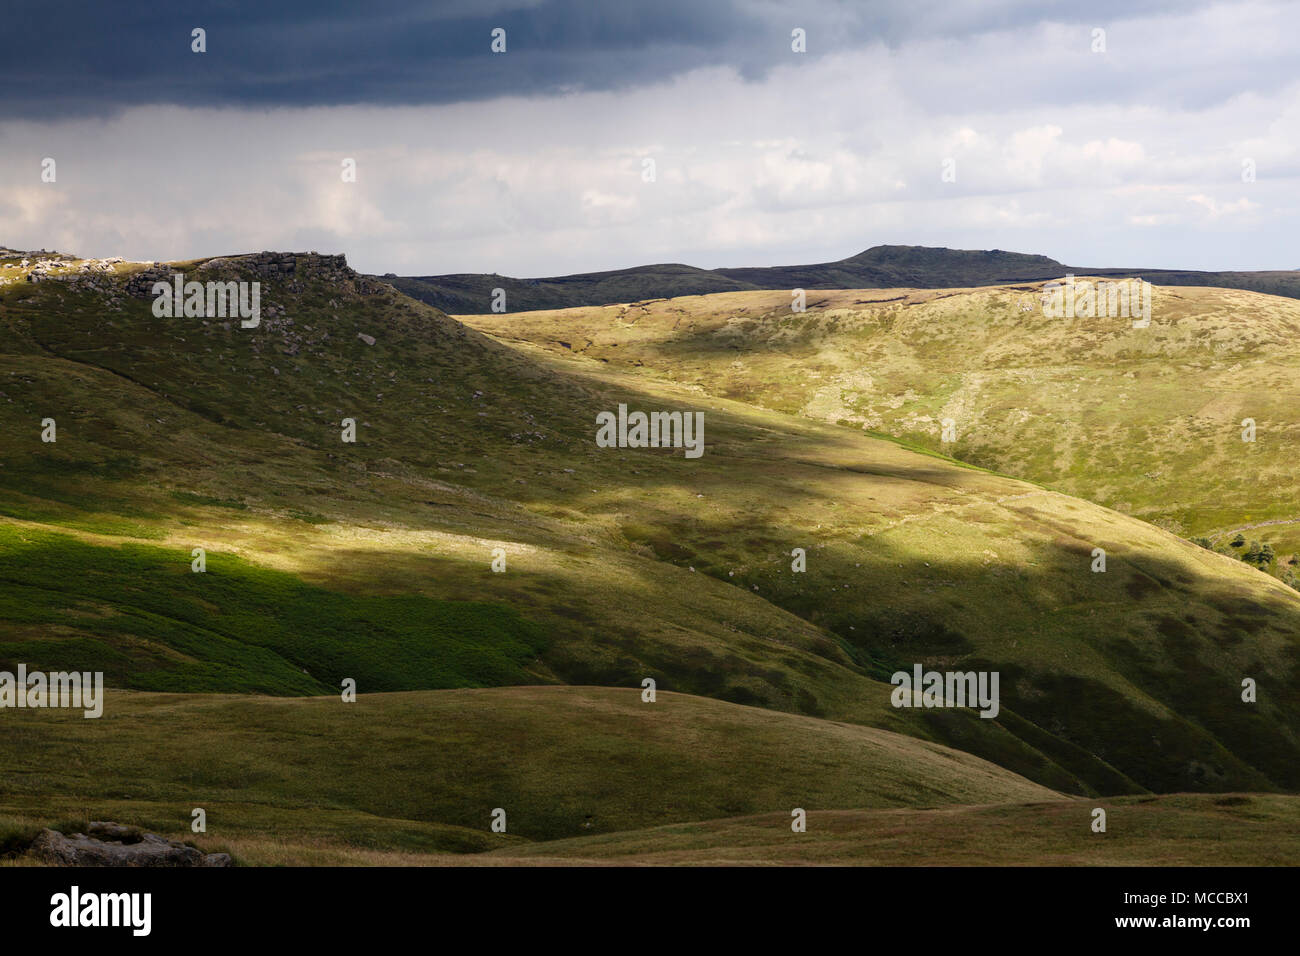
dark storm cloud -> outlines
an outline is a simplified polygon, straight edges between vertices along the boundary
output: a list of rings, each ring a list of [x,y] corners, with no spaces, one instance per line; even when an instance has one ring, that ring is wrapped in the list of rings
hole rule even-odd
[[[92,0],[12,6],[0,35],[0,115],[35,117],[108,113],[133,105],[168,103],[196,106],[266,107],[359,104],[409,105],[446,103],[508,95],[545,95],[571,90],[610,90],[659,81],[695,67],[727,65],[749,79],[763,76],[771,64],[788,57],[791,28],[807,29],[809,57],[875,42],[894,44],[913,36],[948,36],[1027,27],[1047,19],[1087,22],[1188,4],[1099,0],[1089,4],[945,0],[912,0],[904,3],[770,2],[763,0],[420,0],[290,0],[282,2],[138,0],[127,3]],[[508,53],[496,56],[489,51],[491,29],[507,29]],[[207,30],[207,53],[191,53],[191,29]]]

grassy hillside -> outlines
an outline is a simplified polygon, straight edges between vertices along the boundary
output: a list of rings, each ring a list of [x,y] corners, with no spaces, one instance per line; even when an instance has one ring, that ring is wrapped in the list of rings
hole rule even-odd
[[[472,318],[472,324],[508,339],[523,339],[559,354],[618,364],[633,373],[660,376],[745,402],[892,435],[909,443],[1030,480],[1132,514],[1186,537],[1205,537],[1218,549],[1244,555],[1252,539],[1272,545],[1276,557],[1266,568],[1282,578],[1300,573],[1300,483],[1290,457],[1300,441],[1300,302],[1226,289],[1155,288],[1150,328],[1134,329],[1128,319],[1047,319],[1038,307],[1038,285],[994,289],[816,293],[804,314],[792,314],[788,294],[747,293],[537,315]],[[1255,442],[1242,442],[1243,419],[1256,421]],[[952,419],[957,440],[942,442],[941,422]]]
[[[305,583],[292,574],[252,565],[230,554],[215,554],[206,573],[192,573],[189,552],[127,542],[113,546],[28,526],[0,524],[0,581],[8,639],[0,643],[0,668],[12,672],[20,662],[42,661],[47,669],[101,670],[111,686],[152,689],[300,694],[329,693],[350,677],[371,692],[416,687],[490,686],[527,680],[527,666],[546,643],[542,630],[503,605],[440,601],[417,595],[348,595]]]
[[[8,438],[0,473],[0,660],[52,669],[87,659],[102,663],[118,687],[315,694],[357,675],[363,691],[529,683],[634,687],[652,676],[662,689],[901,734],[975,754],[1058,792],[1119,793],[1300,788],[1300,596],[1270,578],[1127,515],[918,449],[770,406],[759,396],[729,397],[706,380],[676,382],[631,340],[561,346],[501,342],[321,257],[299,256],[270,272],[255,258],[176,264],[214,277],[261,277],[264,318],[256,330],[221,320],[155,318],[138,287],[139,265],[119,264],[106,275],[0,287],[0,426]],[[965,710],[897,710],[889,704],[888,674],[910,666],[1001,671],[1001,713],[992,721]],[[602,450],[593,443],[596,414],[625,402],[634,408],[704,410],[706,455],[690,461],[678,450]],[[656,332],[650,307],[615,325]],[[1242,677],[1260,681],[1259,703],[1240,702]],[[207,573],[188,570],[193,547],[207,549]],[[1094,547],[1107,549],[1107,573],[1089,572]],[[41,442],[43,418],[58,420],[58,442]],[[341,441],[342,419],[356,419],[356,444]],[[792,549],[806,549],[808,571],[792,572]]]
[[[206,809],[209,830],[200,844],[230,845],[251,863],[275,859],[277,841],[369,849],[466,851],[750,813],[849,807],[934,807],[955,804],[1054,800],[1059,795],[975,757],[898,734],[671,693],[643,703],[639,688],[521,687],[357,696],[358,700],[111,693],[99,721],[64,711],[13,711],[0,738],[0,766],[5,769],[0,815],[16,826],[73,819],[86,807],[171,832],[187,829],[193,807]],[[491,832],[491,813],[506,809],[506,835]]]
[[[761,865],[983,866],[1045,865],[1053,866],[1291,866],[1300,854],[1300,797],[1256,794],[1180,795],[1124,797],[1101,802],[1072,800],[983,807],[956,807],[931,810],[828,810],[809,813],[806,833],[792,834],[786,814],[744,817],[497,849],[471,860],[476,864]],[[1107,810],[1107,833],[1091,831],[1092,811],[1099,804]]]

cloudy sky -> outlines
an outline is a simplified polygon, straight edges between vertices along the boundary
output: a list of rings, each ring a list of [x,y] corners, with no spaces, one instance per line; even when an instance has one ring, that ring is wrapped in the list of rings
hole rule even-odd
[[[481,271],[532,277],[676,260],[706,267],[832,261],[884,242],[1042,253],[1074,265],[1230,269],[1300,268],[1300,4],[1294,2],[899,0],[893,3],[753,0],[296,0],[277,2],[66,2],[9,9],[0,38],[0,245],[137,259],[175,259],[266,249],[344,252],[360,271],[413,274]],[[192,52],[194,28],[206,30],[206,53]],[[343,182],[343,160],[355,160],[356,182]],[[505,53],[491,51],[496,28],[505,30]],[[795,29],[806,34],[806,53],[791,49]],[[44,160],[54,159],[55,182],[42,182]]]

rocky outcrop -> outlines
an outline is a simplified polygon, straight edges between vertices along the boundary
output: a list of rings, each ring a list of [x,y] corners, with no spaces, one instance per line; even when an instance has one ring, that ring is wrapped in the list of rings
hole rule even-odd
[[[158,263],[130,277],[127,284],[128,294],[141,298],[150,297],[152,283],[161,280],[168,281],[175,271],[199,273],[192,278],[199,281],[218,280],[276,280],[290,293],[303,291],[302,281],[315,279],[350,286],[355,293],[367,295],[389,290],[387,285],[359,275],[349,267],[345,255],[324,255],[313,252],[295,253],[266,251],[252,254],[216,257],[199,262],[188,268]]]
[[[134,298],[153,298],[153,286],[156,281],[171,282],[173,271],[171,267],[165,264],[157,264],[143,270],[130,275],[126,282],[125,287],[127,294]]]
[[[276,294],[290,296],[304,293],[313,284],[328,283],[344,294],[365,296],[396,293],[392,286],[371,277],[359,275],[348,266],[345,255],[267,251],[174,263],[154,262],[130,263],[124,268],[117,268],[125,261],[119,257],[105,259],[77,260],[56,254],[0,264],[0,286],[25,281],[35,283],[56,279],[67,284],[71,291],[107,295],[110,307],[119,308],[122,294],[138,300],[155,298],[154,285],[159,282],[170,284],[177,273],[184,273],[187,281],[258,281],[262,283],[262,317],[272,320],[285,317],[286,308],[269,297]]]
[[[70,836],[48,829],[43,829],[33,842],[28,852],[31,857],[49,865],[116,867],[154,866],[159,867],[221,867],[233,865],[230,855],[222,853],[204,854],[196,848],[124,825],[102,821],[89,823],[88,834],[77,833]]]
[[[198,266],[199,271],[216,270],[227,268],[240,273],[249,272],[256,276],[263,276],[268,278],[315,275],[322,278],[338,281],[350,278],[354,275],[348,266],[344,255],[322,255],[314,252],[302,253],[266,252],[225,257],[207,260]]]

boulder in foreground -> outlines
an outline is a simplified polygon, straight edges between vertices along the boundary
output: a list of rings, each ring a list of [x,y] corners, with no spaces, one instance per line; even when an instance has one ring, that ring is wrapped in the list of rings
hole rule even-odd
[[[30,855],[49,865],[120,867],[147,866],[177,867],[232,866],[230,855],[223,853],[205,854],[193,847],[127,826],[103,821],[89,823],[89,835],[77,833],[70,836],[45,828],[33,842],[29,851]]]

